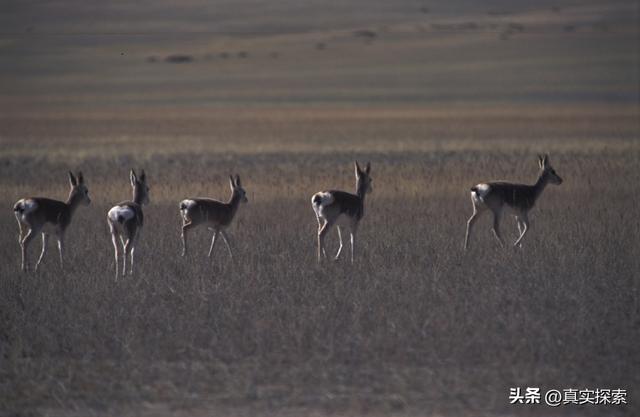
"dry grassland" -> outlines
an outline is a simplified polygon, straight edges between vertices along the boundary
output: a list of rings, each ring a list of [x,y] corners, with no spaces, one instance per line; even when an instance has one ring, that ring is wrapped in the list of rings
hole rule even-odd
[[[248,415],[258,411],[274,415],[387,415],[505,415],[531,412],[600,415],[600,408],[520,409],[507,405],[508,387],[576,388],[621,387],[630,390],[629,403],[637,403],[639,310],[637,197],[640,193],[637,108],[546,109],[537,107],[432,109],[407,107],[364,110],[331,108],[186,111],[125,114],[22,116],[3,119],[0,161],[0,259],[0,408],[8,415]],[[535,153],[549,151],[553,165],[565,181],[560,187],[548,186],[531,216],[532,227],[522,250],[500,249],[489,232],[489,217],[479,221],[470,252],[462,252],[465,223],[472,210],[467,189],[481,180],[502,178],[533,183],[537,172]],[[67,268],[61,272],[53,245],[40,273],[20,274],[17,226],[10,207],[18,198],[33,194],[66,199],[66,170],[83,169],[94,203],[78,210],[68,233]],[[308,199],[321,188],[354,189],[352,160],[371,161],[374,183],[359,236],[356,262],[315,263],[315,218]],[[227,198],[229,173],[241,174],[250,203],[241,207],[230,233],[237,257],[233,263],[220,245],[212,259],[205,258],[210,236],[204,229],[194,234],[189,258],[180,258],[178,200],[192,195]],[[112,249],[106,221],[108,207],[130,196],[127,173],[131,167],[146,169],[151,189],[134,276],[114,283]],[[513,242],[517,226],[511,218],[503,219],[503,235]],[[631,413],[631,409],[611,407],[610,416]],[[35,262],[40,243],[31,246],[31,262]],[[338,238],[334,231],[329,240],[333,252]]]

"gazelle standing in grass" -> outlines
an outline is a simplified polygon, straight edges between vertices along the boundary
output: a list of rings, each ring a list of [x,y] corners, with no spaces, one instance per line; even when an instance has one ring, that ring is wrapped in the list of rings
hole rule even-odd
[[[229,256],[233,259],[232,251],[226,230],[233,220],[241,202],[246,203],[248,202],[245,191],[242,187],[240,178],[237,174],[235,179],[230,175],[229,180],[232,194],[229,201],[225,203],[209,198],[190,198],[182,200],[179,205],[182,222],[182,233],[181,235],[183,247],[182,256],[185,256],[187,252],[187,236],[189,231],[199,225],[206,225],[208,229],[213,231],[211,245],[208,253],[208,257],[212,256],[218,234],[220,234],[225,243],[229,253]]]
[[[64,234],[72,219],[73,214],[78,206],[90,204],[89,192],[85,184],[82,173],[78,172],[77,177],[70,172],[68,173],[71,189],[66,202],[46,198],[36,197],[24,198],[15,203],[13,210],[19,226],[19,240],[22,258],[21,267],[23,271],[28,271],[27,249],[30,242],[35,238],[38,233],[42,233],[42,250],[35,267],[36,272],[45,255],[47,248],[48,234],[55,234],[57,238],[61,269],[64,265],[63,260]],[[27,228],[27,234],[23,235],[23,228]]]
[[[130,174],[130,179],[133,195],[133,200],[119,203],[108,211],[107,218],[115,254],[115,263],[116,279],[118,278],[119,256],[118,236],[123,249],[123,264],[122,275],[125,276],[127,269],[127,257],[130,257],[130,264],[129,273],[133,275],[134,257],[135,247],[139,239],[144,221],[142,206],[149,203],[149,188],[147,184],[145,171],[143,169],[138,177],[132,168]]]
[[[519,233],[519,238],[515,241],[514,246],[521,246],[522,240],[529,229],[528,213],[534,206],[547,184],[561,185],[562,181],[550,164],[548,155],[539,155],[538,160],[540,172],[537,182],[533,185],[516,184],[507,182],[493,182],[481,183],[471,188],[471,197],[474,211],[467,223],[464,248],[467,249],[472,228],[481,213],[489,209],[493,214],[493,233],[503,247],[503,243],[499,229],[499,225],[502,211],[505,206],[514,212]]]
[[[369,162],[363,171],[356,160],[354,164],[356,180],[356,194],[336,190],[322,191],[313,195],[311,201],[318,223],[318,262],[321,261],[322,256],[327,257],[324,245],[324,240],[330,228],[336,223],[340,244],[334,259],[339,259],[343,246],[341,227],[345,227],[350,232],[351,254],[351,263],[354,263],[354,256],[356,235],[359,223],[364,215],[364,207],[365,195],[372,191],[372,179],[370,175],[371,166]]]

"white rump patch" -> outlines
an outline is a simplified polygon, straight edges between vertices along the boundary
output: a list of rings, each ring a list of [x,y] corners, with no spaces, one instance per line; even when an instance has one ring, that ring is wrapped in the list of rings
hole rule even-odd
[[[190,199],[186,199],[181,201],[179,206],[182,217],[183,217],[184,221],[189,221],[189,217],[188,214],[192,209],[192,208],[196,206],[196,201]]]
[[[190,210],[194,205],[195,207],[196,203],[194,200],[187,199],[180,201],[180,206],[181,210]]]
[[[477,190],[476,193],[480,198],[484,198],[486,196],[490,189],[490,186],[487,184],[482,183],[475,186]]]
[[[113,222],[117,223],[121,221],[127,221],[135,217],[135,213],[134,210],[127,206],[115,206],[109,210],[108,214],[108,218]]]
[[[490,189],[490,185],[485,183],[475,185],[476,191],[471,193],[473,194],[472,195],[473,199],[479,202],[483,202],[485,197],[489,193]]]
[[[321,206],[323,207],[329,205],[333,203],[335,199],[333,195],[329,192],[317,192],[312,198],[312,205],[317,206]],[[320,199],[319,203],[318,201],[318,196]]]
[[[312,206],[316,214],[320,218],[324,218],[324,208],[330,205],[335,201],[335,197],[329,192],[317,192],[312,198]]]
[[[31,199],[21,199],[19,203],[21,206],[23,210],[23,214],[27,214],[32,212],[36,210],[38,206],[37,202],[35,200]]]
[[[27,215],[37,210],[38,206],[37,202],[35,200],[26,198],[28,199],[22,199],[17,202],[15,206],[19,207],[19,211],[16,211],[15,214],[17,220],[23,223],[28,224]]]

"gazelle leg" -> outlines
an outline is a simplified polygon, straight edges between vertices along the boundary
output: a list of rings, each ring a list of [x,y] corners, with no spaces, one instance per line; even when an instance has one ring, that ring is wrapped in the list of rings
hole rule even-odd
[[[352,229],[350,235],[351,253],[351,262],[353,265],[354,261],[355,243],[356,238],[355,240],[356,231]]]
[[[133,239],[129,238],[124,242],[123,251],[124,251],[123,256],[123,268],[122,273],[123,277],[126,276],[127,270],[127,260],[130,255],[131,251],[131,244]]]
[[[208,253],[208,257],[211,257],[215,246],[216,240],[218,234],[218,230],[214,230],[213,233],[210,249]]]
[[[125,244],[125,260],[127,255],[130,257],[129,275],[133,275],[134,259],[135,247],[140,236],[140,230],[132,227],[128,228],[128,238]],[[123,275],[127,274],[125,272]]]
[[[225,231],[224,230],[220,230],[219,232],[221,235],[225,243],[229,253],[231,259],[233,259],[233,256],[231,247],[229,241],[229,239]]]
[[[327,224],[327,221],[324,222],[324,225],[321,221],[320,217],[317,215],[316,215],[318,223],[318,237],[324,226],[325,225]],[[326,257],[327,257],[325,247],[324,249],[324,245],[322,248],[322,254]]]
[[[38,268],[44,257],[46,253],[47,247],[48,236],[46,233],[42,233],[42,250],[39,258],[37,262],[35,267],[35,271],[37,272]]]
[[[19,218],[18,217],[18,213],[16,213],[16,219],[19,226],[19,233],[18,242],[21,246],[21,244],[23,237],[23,225]]]
[[[514,246],[520,246],[521,248],[521,242],[527,232],[529,228],[529,225],[528,216],[524,215],[522,217],[523,230],[520,236],[515,243]]]
[[[480,212],[476,210],[475,205],[474,206],[474,211],[471,217],[468,219],[467,224],[466,232],[465,236],[464,249],[467,250],[469,242],[470,235],[474,224],[476,222]]]
[[[502,214],[498,211],[494,211],[493,214],[494,214],[494,218],[492,232],[493,230],[494,235],[499,242],[502,247],[504,247],[504,243],[501,237],[499,228],[500,218],[500,214]]]
[[[64,236],[61,234],[59,234],[57,238],[58,242],[58,246],[60,263],[61,269],[65,268],[64,267],[63,257],[64,245]]]
[[[130,275],[133,275],[134,259],[135,247],[137,238],[134,238],[132,240],[131,238],[130,249],[130,272],[129,270]]]
[[[35,237],[36,233],[33,229],[29,229],[29,230],[21,242],[22,265],[21,264],[22,271],[28,271],[27,249],[29,244]]]
[[[518,240],[522,233],[522,225],[520,217],[516,215],[515,218],[516,223],[518,231]],[[520,247],[522,246],[520,245],[519,245]],[[515,244],[514,245],[515,247]]]
[[[336,254],[334,259],[337,260],[339,259],[341,252],[343,248],[343,242],[342,237],[341,230],[340,226],[337,226],[338,235],[339,239],[339,248]]]
[[[331,222],[327,221],[325,221],[325,222],[321,229],[319,229],[318,234],[318,262],[322,261],[321,260],[322,255],[326,256],[326,252],[324,246],[324,239],[328,231],[332,224]]]
[[[322,231],[323,227],[323,225],[320,220],[319,216],[317,216],[318,223],[317,236],[317,259],[319,263],[321,259],[322,248],[320,240],[320,235]]]
[[[194,227],[194,224],[191,222],[187,223],[184,223],[182,227],[182,232],[181,236],[183,245],[183,250],[181,256],[186,256],[187,250],[187,233],[190,229]]]
[[[112,243],[114,248],[115,258],[115,265],[116,281],[118,277],[119,262],[118,264],[119,251],[119,248],[117,240],[116,233],[115,234],[113,230],[112,232]]]

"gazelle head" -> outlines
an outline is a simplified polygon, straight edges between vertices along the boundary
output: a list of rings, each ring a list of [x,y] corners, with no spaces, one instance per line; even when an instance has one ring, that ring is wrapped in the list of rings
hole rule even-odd
[[[353,164],[355,165],[356,189],[359,194],[363,195],[372,191],[373,190],[372,183],[373,180],[370,176],[370,171],[371,169],[370,162],[368,162],[364,170],[361,169],[357,161]]]
[[[146,175],[144,170],[142,170],[140,176],[137,176],[134,170],[131,168],[130,175],[130,179],[131,185],[133,189],[133,193],[134,201],[140,204],[149,204],[149,188],[146,181]]]
[[[234,176],[229,176],[230,184],[233,196],[237,196],[239,197],[241,202],[247,203],[248,201],[247,197],[246,196],[246,191],[242,188],[241,181],[239,175],[236,174],[235,181],[233,177]]]
[[[82,172],[77,172],[77,177],[73,175],[73,174],[70,170],[68,173],[71,188],[69,196],[69,201],[77,201],[83,203],[84,205],[88,205],[92,202],[89,197],[89,192],[84,182],[84,178]]]
[[[559,176],[550,164],[548,155],[547,154],[543,155],[539,155],[538,160],[539,166],[541,170],[541,176],[547,181],[552,184],[559,185],[563,182],[562,178]]]

